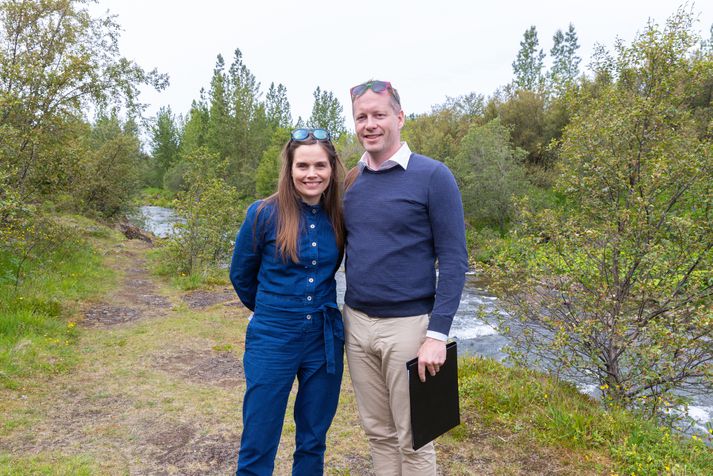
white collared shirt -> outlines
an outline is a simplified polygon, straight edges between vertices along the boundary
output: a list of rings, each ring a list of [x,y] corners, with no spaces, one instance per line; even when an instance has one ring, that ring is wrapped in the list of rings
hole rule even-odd
[[[359,167],[366,167],[373,171],[389,169],[399,165],[406,171],[412,152],[406,142],[402,142],[400,147],[394,155],[381,164],[382,165],[375,170],[370,164],[370,157],[368,152],[364,152],[359,161]],[[434,331],[428,330],[426,336],[443,342],[447,341],[448,337],[447,335]]]
[[[408,164],[412,152],[406,142],[402,142],[400,147],[394,155],[381,164],[381,166],[376,169],[371,166],[369,152],[364,152],[359,161],[361,167],[367,166],[366,167],[373,171],[382,170],[386,170],[395,166],[399,165],[406,171]]]

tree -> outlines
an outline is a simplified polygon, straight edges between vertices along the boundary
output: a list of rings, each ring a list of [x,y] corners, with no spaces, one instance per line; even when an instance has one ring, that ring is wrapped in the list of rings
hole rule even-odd
[[[211,268],[224,263],[229,259],[232,241],[243,214],[243,204],[239,198],[238,190],[223,179],[226,175],[227,161],[222,161],[213,153],[204,147],[196,150],[186,158],[186,174],[187,190],[177,193],[176,211],[185,220],[178,224],[179,232],[172,237],[167,245],[167,267],[172,268],[177,272],[196,274],[205,273]]]
[[[527,90],[517,90],[506,100],[497,105],[498,116],[504,125],[510,128],[512,141],[514,145],[527,151],[527,159],[530,164],[542,164],[546,148],[551,138],[546,135],[545,130],[546,104],[544,94]]]
[[[208,120],[206,123],[206,145],[211,151],[215,152],[220,159],[225,159],[234,153],[235,146],[234,141],[227,140],[234,132],[235,127],[234,119],[231,115],[230,94],[231,96],[230,86],[226,77],[225,68],[225,61],[220,53],[217,57],[208,94]]]
[[[236,186],[241,197],[255,197],[255,173],[264,150],[268,147],[272,135],[272,131],[268,124],[265,106],[260,100],[260,84],[245,64],[240,50],[236,48],[233,61],[227,76],[229,88],[232,119],[232,125],[227,138],[233,148],[228,155],[229,165],[229,183]]]
[[[85,6],[88,0],[48,0],[40,2],[29,0],[16,0],[0,2],[0,131],[1,167],[11,174],[10,186],[18,191],[23,200],[46,190],[43,185],[47,180],[57,184],[56,176],[64,173],[62,166],[66,155],[40,153],[59,146],[56,139],[61,136],[67,141],[73,140],[72,132],[87,106],[93,105],[104,108],[110,104],[122,105],[135,114],[140,113],[142,106],[138,101],[139,87],[147,83],[161,90],[167,83],[167,78],[153,71],[148,73],[134,63],[120,56],[118,47],[119,27],[111,18],[93,18]],[[45,147],[52,142],[52,148]]]
[[[203,149],[208,147],[209,126],[210,115],[208,107],[206,103],[205,92],[201,89],[199,100],[194,100],[185,122],[180,133],[179,158],[171,167],[166,170],[163,177],[163,184],[164,188],[174,192],[187,189],[187,184],[185,178],[186,173],[188,169],[188,158],[195,154],[198,150]]]
[[[157,114],[155,122],[152,126],[151,131],[151,153],[156,173],[155,180],[157,185],[162,184],[165,173],[169,169],[178,161],[179,145],[179,132],[175,118],[172,113],[170,107],[162,107]]]
[[[341,160],[342,160],[347,171],[356,166],[364,152],[364,150],[356,135],[357,134],[347,133],[342,134],[338,141],[334,144]]]
[[[409,144],[411,148],[423,154],[441,161],[445,161],[457,155],[461,141],[468,131],[473,118],[462,114],[451,103],[433,107],[431,113],[411,117],[406,121],[401,135]]]
[[[482,126],[473,125],[467,135],[463,138],[458,155],[452,159],[445,161],[456,177],[462,195],[466,219],[472,224],[486,224],[495,225],[504,233],[506,223],[510,221],[514,213],[514,198],[526,192],[527,186],[523,164],[525,151],[513,148],[510,144],[509,132],[497,118]]]
[[[292,124],[292,119],[289,102],[287,98],[287,91],[284,85],[280,84],[276,87],[271,83],[266,96],[265,104],[265,108],[268,122],[272,128],[290,128]]]
[[[574,26],[570,24],[567,32],[563,34],[561,30],[557,30],[553,38],[554,43],[550,53],[553,63],[548,76],[550,90],[560,97],[572,83],[573,85],[579,74],[579,64],[582,60],[577,55],[577,51],[579,47],[577,35],[575,31]]]
[[[515,60],[512,64],[513,72],[515,76],[514,83],[516,88],[531,91],[537,91],[541,89],[544,83],[543,72],[543,62],[545,55],[542,49],[538,49],[539,43],[536,28],[533,24],[524,34],[523,39],[520,43],[520,49]]]
[[[138,131],[133,121],[129,120],[122,124],[115,112],[107,116],[100,116],[92,127],[86,146],[86,151],[81,162],[81,168],[78,176],[74,183],[75,189],[73,195],[77,197],[85,211],[97,214],[106,218],[114,218],[128,210],[132,198],[138,189],[140,164],[143,158],[138,137]]]
[[[331,133],[333,140],[338,140],[341,135],[346,132],[345,120],[343,116],[343,108],[332,92],[326,91],[322,91],[318,85],[313,94],[314,98],[314,102],[311,115],[307,123],[307,127],[327,129]]]
[[[665,405],[682,400],[680,389],[709,392],[713,390],[713,198],[713,140],[700,134],[691,110],[689,85],[700,74],[713,72],[710,54],[691,53],[697,40],[691,31],[692,15],[681,10],[668,20],[664,29],[650,23],[629,47],[619,42],[615,57],[596,58],[611,80],[600,84],[597,96],[583,91],[574,101],[575,113],[562,138],[560,173],[555,189],[564,201],[564,206],[534,213],[523,210],[520,247],[502,256],[494,273],[520,323],[509,328],[517,358],[539,359],[544,366],[561,373],[595,378],[607,401],[640,407],[656,415]]]
[[[433,107],[434,111],[445,109],[451,110],[457,116],[461,118],[467,118],[475,120],[479,119],[484,115],[485,107],[485,99],[483,95],[473,92],[456,97],[447,97],[445,103],[439,106]]]
[[[257,197],[263,198],[269,196],[277,190],[278,181],[281,165],[281,151],[290,138],[290,130],[285,128],[279,128],[274,132],[271,144],[264,152],[255,174]]]

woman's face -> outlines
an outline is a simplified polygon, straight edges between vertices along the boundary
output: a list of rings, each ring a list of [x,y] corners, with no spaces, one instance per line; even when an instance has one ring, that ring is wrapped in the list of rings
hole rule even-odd
[[[296,190],[304,202],[310,205],[315,205],[319,203],[323,193],[328,187],[330,182],[332,171],[328,154],[319,143],[308,145],[301,145],[295,149],[291,171],[292,180]]]

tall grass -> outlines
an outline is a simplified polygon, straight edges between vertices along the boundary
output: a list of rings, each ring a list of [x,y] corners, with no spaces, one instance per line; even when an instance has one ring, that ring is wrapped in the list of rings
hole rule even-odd
[[[589,397],[580,393],[573,385],[552,379],[533,370],[506,366],[489,359],[467,358],[461,360],[459,375],[462,405],[468,411],[472,411],[485,427],[496,427],[520,436],[522,444],[544,445],[562,448],[581,453],[583,458],[589,457],[591,452],[608,454],[616,474],[627,475],[713,475],[713,451],[700,436],[691,437],[674,433],[632,412],[616,408],[605,408]]]
[[[102,265],[101,254],[92,244],[92,239],[97,237],[108,238],[111,234],[111,230],[88,220],[76,217],[64,217],[49,233],[33,235],[34,242],[30,252],[20,257],[20,247],[0,247],[0,266],[4,271],[0,276],[0,387],[17,388],[22,377],[39,371],[48,373],[61,372],[73,364],[76,352],[74,345],[77,335],[76,324],[70,318],[78,301],[99,293],[113,282],[113,272]]]

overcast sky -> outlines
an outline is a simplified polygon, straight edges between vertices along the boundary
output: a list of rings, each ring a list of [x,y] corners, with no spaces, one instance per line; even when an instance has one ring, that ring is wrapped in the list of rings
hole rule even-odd
[[[662,25],[681,3],[677,1],[651,0],[558,0],[526,1],[498,0],[483,2],[475,0],[359,0],[348,2],[320,0],[301,1],[279,0],[188,1],[180,0],[101,0],[92,9],[98,13],[115,13],[123,30],[120,41],[121,53],[147,69],[155,68],[170,76],[170,86],[161,93],[146,91],[142,100],[150,104],[149,115],[153,115],[161,105],[170,105],[175,114],[185,114],[202,87],[208,88],[217,55],[222,54],[229,67],[236,47],[242,51],[244,62],[260,83],[264,94],[272,81],[286,86],[294,120],[310,117],[315,87],[333,92],[343,105],[347,126],[351,129],[349,87],[371,78],[390,80],[399,90],[406,113],[423,113],[450,97],[476,92],[487,96],[512,79],[512,66],[525,30],[535,24],[541,47],[549,55],[554,33],[572,23],[578,35],[583,69],[589,61],[596,42],[610,49],[617,37],[629,43],[650,19]],[[713,2],[698,2],[692,6],[699,19],[696,29],[707,39],[713,18]]]

